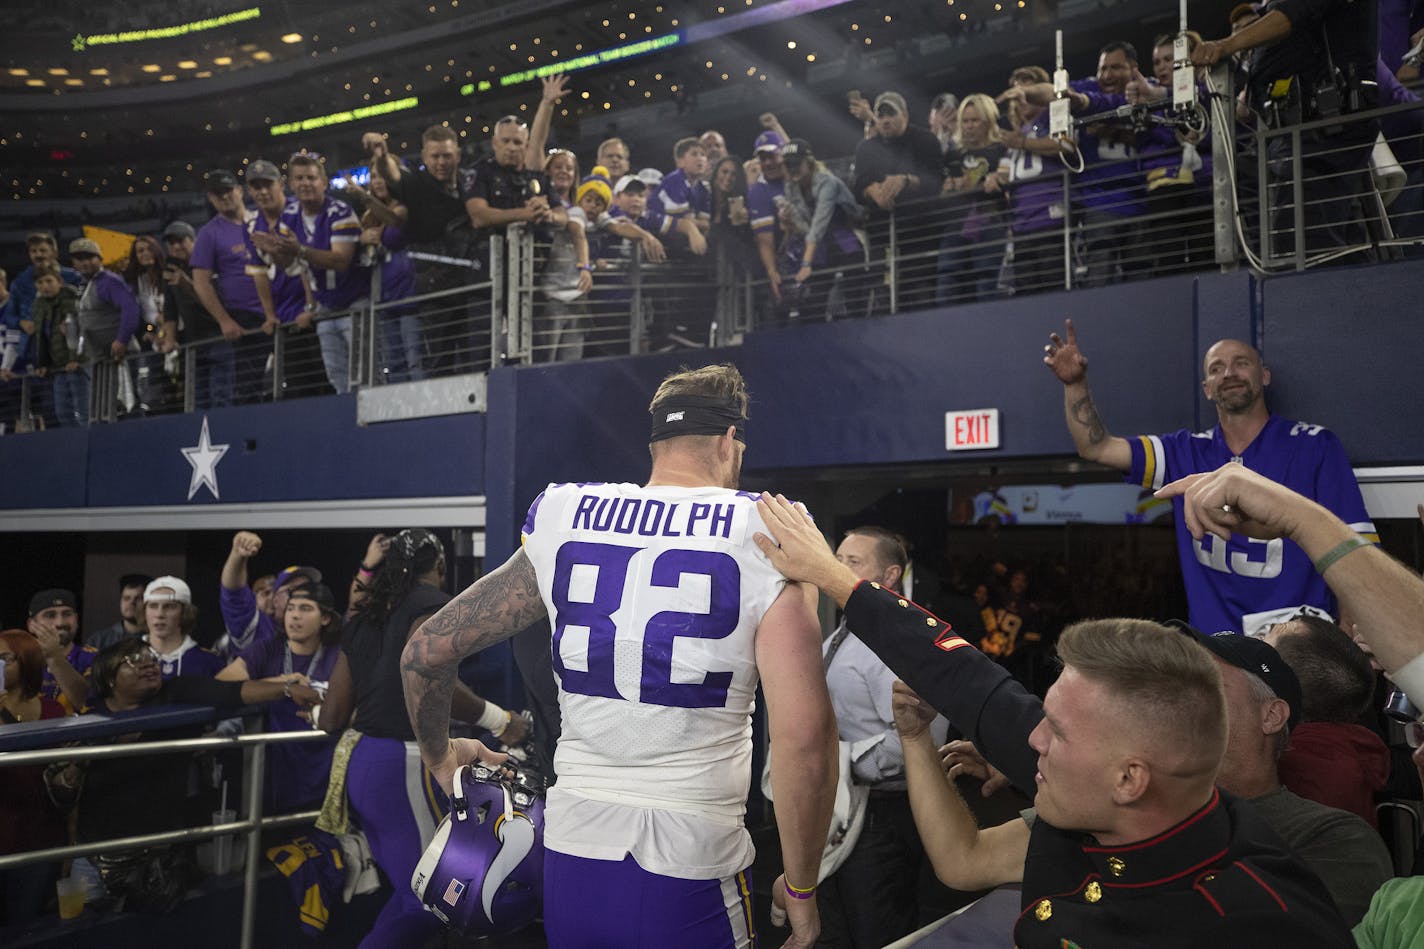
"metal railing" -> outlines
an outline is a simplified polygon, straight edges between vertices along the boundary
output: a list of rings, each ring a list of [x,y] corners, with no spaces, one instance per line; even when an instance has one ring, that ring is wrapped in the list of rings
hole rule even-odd
[[[185,345],[179,359],[151,353],[95,367],[90,419],[113,422],[134,398],[150,413],[189,411],[215,404],[287,399],[339,389],[485,371],[496,365],[564,361],[597,356],[728,345],[757,327],[868,316],[1242,265],[1266,275],[1343,261],[1399,259],[1407,247],[1424,245],[1424,143],[1418,130],[1424,103],[1412,102],[1274,128],[1237,119],[1228,70],[1221,66],[1203,80],[1208,136],[1196,145],[1155,135],[1156,148],[1123,151],[1146,128],[1164,128],[1166,106],[1121,111],[1083,131],[1098,138],[1097,154],[1114,157],[1078,168],[1049,156],[1001,189],[953,191],[870,216],[856,234],[859,250],[844,247],[801,284],[792,279],[800,259],[791,233],[777,249],[779,287],[774,288],[753,248],[714,240],[706,257],[677,252],[673,237],[668,261],[649,261],[637,242],[608,239],[594,253],[593,290],[570,294],[569,253],[523,224],[491,237],[481,273],[474,261],[412,252],[421,268],[446,268],[436,290],[383,300],[379,264],[373,267],[371,296],[352,310],[320,316],[315,332],[285,324],[269,337],[253,328],[234,344],[220,338]],[[335,384],[316,344],[324,321],[348,318],[351,323],[344,386]],[[36,428],[38,379],[26,377],[18,394],[15,430]],[[1396,145],[1394,153],[1377,147],[1372,128],[1382,122]],[[217,401],[208,389],[214,373],[232,380]]]
[[[244,804],[247,818],[223,824],[188,827],[166,832],[132,836],[0,856],[0,870],[47,862],[189,842],[239,834],[246,834],[246,854],[240,946],[244,949],[252,948],[255,929],[258,878],[263,856],[261,837],[263,829],[312,823],[320,812],[311,811],[273,817],[262,815],[267,745],[330,741],[332,736],[316,730],[308,732],[271,732],[223,738],[198,738],[87,747],[76,747],[10,752],[0,752],[0,768],[68,761],[124,758],[155,754],[240,749],[244,751]]]

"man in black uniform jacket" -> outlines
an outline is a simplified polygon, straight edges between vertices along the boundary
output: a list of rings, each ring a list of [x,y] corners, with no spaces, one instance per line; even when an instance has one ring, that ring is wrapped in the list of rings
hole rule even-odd
[[[1353,946],[1353,939],[1321,882],[1303,866],[1252,809],[1213,785],[1226,741],[1226,709],[1218,666],[1205,649],[1177,631],[1143,620],[1102,620],[1076,624],[1058,642],[1065,669],[1042,703],[938,619],[897,594],[859,579],[836,560],[810,518],[780,498],[765,497],[758,507],[775,540],[757,534],[757,544],[788,578],[813,583],[844,608],[848,626],[925,701],[898,684],[895,703],[914,809],[927,851],[944,851],[949,837],[979,872],[978,886],[1023,881],[1023,910],[1013,932],[1018,947],[1107,946],[1255,947],[1266,945]],[[1034,792],[1038,818],[979,831],[944,780],[925,781],[925,763],[939,776],[933,746],[915,733],[915,719],[929,720],[928,700],[1020,788]]]

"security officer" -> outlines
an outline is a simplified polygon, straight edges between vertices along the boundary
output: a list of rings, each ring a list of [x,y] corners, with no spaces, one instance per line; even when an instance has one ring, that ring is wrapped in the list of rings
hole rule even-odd
[[[1225,39],[1200,43],[1191,58],[1196,66],[1210,66],[1239,52],[1253,51],[1249,66],[1248,98],[1263,122],[1277,128],[1339,117],[1340,123],[1309,129],[1302,133],[1301,168],[1306,190],[1305,225],[1310,252],[1335,249],[1353,243],[1349,222],[1361,220],[1356,198],[1363,192],[1368,157],[1378,134],[1378,121],[1351,119],[1349,114],[1374,108],[1376,100],[1377,29],[1375,0],[1270,0],[1261,6],[1261,18]],[[1291,231],[1294,212],[1290,180],[1291,138],[1281,135],[1271,140],[1269,153],[1284,180],[1273,203],[1277,210],[1276,230]]]
[[[919,824],[928,848],[964,852],[980,867],[999,868],[987,885],[1023,881],[1023,910],[1013,931],[1018,947],[1129,945],[1243,947],[1267,945],[1352,946],[1352,936],[1320,881],[1291,854],[1251,808],[1213,786],[1228,730],[1220,673],[1209,652],[1178,632],[1144,620],[1097,620],[1071,626],[1058,641],[1065,669],[1042,703],[938,619],[878,583],[863,581],[835,559],[811,519],[782,499],[765,496],[758,509],[776,540],[757,534],[757,545],[788,578],[813,583],[843,607],[850,628],[924,700],[896,685],[896,711],[916,813],[934,813],[934,822]],[[1022,820],[980,832],[939,772],[931,743],[918,738],[912,717],[927,723],[933,713],[926,704],[945,714],[1017,787],[1034,790],[1037,815],[1030,830]]]

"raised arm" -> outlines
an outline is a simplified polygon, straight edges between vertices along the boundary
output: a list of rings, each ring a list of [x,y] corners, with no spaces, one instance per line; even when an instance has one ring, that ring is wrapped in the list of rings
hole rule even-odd
[[[450,789],[455,770],[477,757],[494,764],[503,761],[505,756],[489,751],[481,743],[462,740],[457,744],[449,738],[449,721],[459,662],[467,656],[506,639],[547,615],[532,565],[521,549],[499,568],[485,576],[450,601],[412,634],[403,652],[401,667],[407,708],[424,763],[445,789]]]
[[[1339,599],[1342,612],[1352,617],[1359,633],[1394,680],[1418,704],[1424,704],[1424,580],[1399,561],[1364,539],[1325,507],[1241,465],[1228,464],[1217,470],[1180,479],[1157,491],[1159,497],[1183,496],[1186,527],[1198,538],[1209,532],[1224,538],[1233,532],[1260,539],[1288,537],[1302,548]]]
[[[1021,881],[1029,836],[1029,825],[1018,817],[1000,826],[981,830],[952,781],[944,772],[929,727],[936,711],[901,681],[894,682],[893,708],[903,750],[910,802],[918,832],[939,881],[952,888],[973,891]]]
[[[543,78],[541,99],[530,127],[529,136],[525,149],[525,157],[524,164],[526,168],[537,169],[542,168],[544,163],[544,153],[552,118],[553,109],[558,100],[567,93],[568,78],[563,73]]]
[[[1129,471],[1132,463],[1131,450],[1127,439],[1109,434],[1098,412],[1086,379],[1088,361],[1078,348],[1075,328],[1071,320],[1065,320],[1065,339],[1054,333],[1050,334],[1050,342],[1045,347],[1044,363],[1064,385],[1064,406],[1066,423],[1080,457],[1125,472]]]
[[[262,549],[261,537],[255,533],[247,531],[239,531],[234,535],[229,553],[222,568],[220,582],[225,589],[234,590],[245,588],[248,584],[248,561]]]
[[[771,756],[771,780],[784,869],[783,877],[773,885],[801,891],[815,888],[833,806],[837,776],[837,730],[824,675],[820,646],[820,631],[803,590],[797,584],[788,585],[764,616],[756,634],[756,657],[766,698]],[[820,922],[816,901],[814,897],[786,899],[786,907],[794,932],[788,946],[812,946],[818,938]]]

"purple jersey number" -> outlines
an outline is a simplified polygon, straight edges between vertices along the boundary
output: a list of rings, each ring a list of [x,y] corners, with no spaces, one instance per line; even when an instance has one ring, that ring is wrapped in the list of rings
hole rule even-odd
[[[551,661],[564,689],[571,693],[622,699],[614,680],[614,645],[618,630],[611,617],[623,603],[629,563],[639,549],[607,544],[571,541],[562,545],[557,553],[552,592],[555,614]],[[671,678],[674,643],[677,638],[722,639],[732,634],[740,617],[740,571],[731,555],[714,551],[668,550],[659,555],[652,565],[650,583],[655,587],[678,588],[686,575],[703,575],[709,579],[709,610],[705,613],[663,611],[650,618],[642,635],[641,701],[650,704],[688,708],[724,708],[733,674],[729,671],[707,672],[701,683],[674,683]],[[567,669],[560,652],[563,634],[570,625],[589,629],[586,671]],[[592,567],[597,573],[591,602],[571,601],[567,593],[575,566]]]

